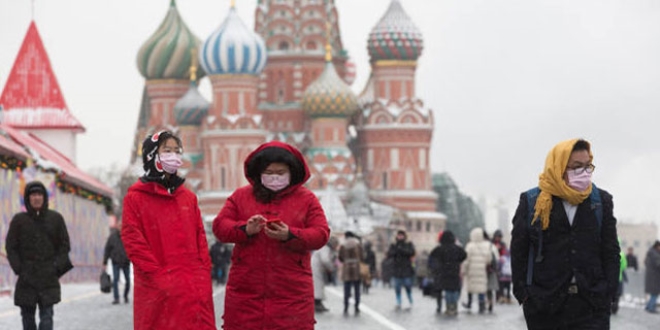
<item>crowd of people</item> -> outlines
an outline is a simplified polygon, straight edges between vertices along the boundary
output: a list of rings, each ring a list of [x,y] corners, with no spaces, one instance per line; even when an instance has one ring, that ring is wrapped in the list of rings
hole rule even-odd
[[[125,276],[124,302],[129,304],[129,291],[133,284],[134,329],[216,329],[211,283],[226,285],[223,329],[314,329],[315,313],[326,312],[324,287],[342,282],[344,289],[344,314],[349,314],[352,300],[353,313],[359,315],[361,298],[375,283],[393,289],[395,310],[413,309],[415,283],[437,301],[436,312],[456,317],[460,302],[470,313],[475,298],[478,313],[492,313],[496,303],[513,303],[512,295],[521,306],[529,329],[608,329],[610,315],[617,312],[628,268],[638,271],[639,264],[631,247],[626,255],[619,247],[611,195],[590,182],[595,168],[589,142],[577,139],[560,142],[549,153],[537,187],[522,193],[513,221],[510,249],[499,229],[490,237],[482,227],[472,228],[468,242],[459,242],[452,231],[446,230],[438,234],[438,245],[431,251],[418,253],[406,230],[397,229],[379,264],[371,242],[347,230],[342,238],[332,235],[318,198],[304,186],[311,173],[301,152],[289,144],[273,141],[258,146],[244,161],[245,176],[249,184],[232,192],[211,225],[216,242],[209,248],[196,195],[187,189],[177,171],[182,165],[182,141],[170,131],[162,131],[149,136],[142,144],[143,176],[130,187],[124,199],[121,223],[112,228],[104,249],[103,266],[112,261],[113,285],[113,304],[120,304],[118,284],[120,272]],[[7,235],[7,258],[18,277],[14,300],[20,308],[24,329],[36,329],[36,310],[40,318],[39,329],[53,329],[53,305],[61,300],[59,278],[74,267],[69,259],[70,243],[64,219],[58,212],[48,209],[48,194],[42,182],[27,183],[24,194],[25,211],[13,216]],[[660,241],[656,241],[644,257],[647,312],[657,313],[657,299],[660,292]],[[467,300],[459,302],[463,290]]]

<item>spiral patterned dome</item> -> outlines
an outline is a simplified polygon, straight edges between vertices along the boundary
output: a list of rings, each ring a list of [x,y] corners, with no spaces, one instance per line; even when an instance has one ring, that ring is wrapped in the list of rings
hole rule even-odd
[[[346,117],[358,110],[358,101],[356,96],[347,84],[339,77],[334,66],[331,61],[327,61],[325,68],[320,77],[310,84],[304,93],[302,99],[302,105],[305,112],[313,118],[324,117]]]
[[[267,57],[266,47],[262,38],[247,27],[237,14],[236,9],[232,7],[226,19],[220,26],[203,44],[199,57],[202,68],[209,74],[260,74],[265,66]]]
[[[385,60],[417,60],[421,54],[423,47],[423,43],[422,34],[404,10],[398,0],[392,0],[391,4],[384,15],[370,33],[368,41],[368,51],[372,61]]]
[[[196,83],[192,80],[189,89],[176,103],[173,110],[177,124],[181,126],[192,125],[199,126],[206,115],[210,107],[210,103],[199,93]]]
[[[175,1],[172,0],[167,15],[157,30],[141,47],[137,56],[137,65],[140,72],[143,77],[149,80],[154,79],[188,79],[192,58],[191,49],[198,49],[202,41],[192,33],[183,21],[176,7]],[[199,71],[198,79],[205,73]]]

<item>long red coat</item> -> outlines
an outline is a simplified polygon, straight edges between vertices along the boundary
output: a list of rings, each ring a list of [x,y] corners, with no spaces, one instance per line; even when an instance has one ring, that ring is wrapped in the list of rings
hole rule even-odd
[[[317,197],[302,185],[309,177],[309,171],[300,152],[282,143],[273,142],[254,151],[246,160],[246,166],[255,153],[268,146],[278,146],[288,148],[305,166],[305,175],[302,182],[281,192],[278,198],[267,204],[258,202],[253,195],[251,185],[237,189],[228,199],[213,224],[213,232],[220,241],[235,243],[226,291],[223,329],[228,330],[252,330],[256,329],[281,330],[286,329],[305,330],[314,328],[314,295],[311,266],[310,252],[325,246],[329,237],[329,229],[326,218]],[[263,231],[248,238],[241,226],[246,225],[248,218],[256,214],[260,214],[267,218],[278,218],[288,225],[291,233],[297,237],[284,243],[267,237]]]
[[[153,182],[145,182],[138,181],[130,187],[124,200],[122,219],[122,238],[126,252],[134,267],[134,330],[175,329],[216,330],[212,296],[211,266],[206,237],[196,196],[183,186],[178,187],[173,194],[169,194],[163,185]]]

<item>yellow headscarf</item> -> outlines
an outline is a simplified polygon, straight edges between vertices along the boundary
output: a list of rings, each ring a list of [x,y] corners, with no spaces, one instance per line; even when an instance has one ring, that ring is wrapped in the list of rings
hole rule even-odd
[[[579,139],[571,139],[557,144],[548,154],[546,159],[544,171],[539,175],[539,187],[541,191],[536,201],[534,216],[532,222],[533,225],[540,216],[543,231],[549,227],[550,214],[552,205],[552,196],[556,196],[565,200],[574,205],[578,205],[588,197],[592,190],[592,185],[589,185],[588,189],[582,192],[577,191],[566,184],[563,178],[564,171],[568,163],[573,147]],[[589,151],[590,160],[594,159],[589,146]]]

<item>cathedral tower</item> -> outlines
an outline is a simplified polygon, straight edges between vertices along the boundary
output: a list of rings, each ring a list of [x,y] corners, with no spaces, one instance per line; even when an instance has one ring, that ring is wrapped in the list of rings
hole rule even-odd
[[[358,140],[357,152],[364,176],[371,190],[371,196],[381,202],[409,211],[435,211],[436,194],[431,189],[429,153],[434,124],[432,113],[415,94],[415,72],[418,58],[421,54],[423,43],[421,33],[405,12],[398,0],[392,0],[385,14],[373,29],[369,37],[368,47],[372,68],[372,75],[361,97],[363,109],[355,118]]]

